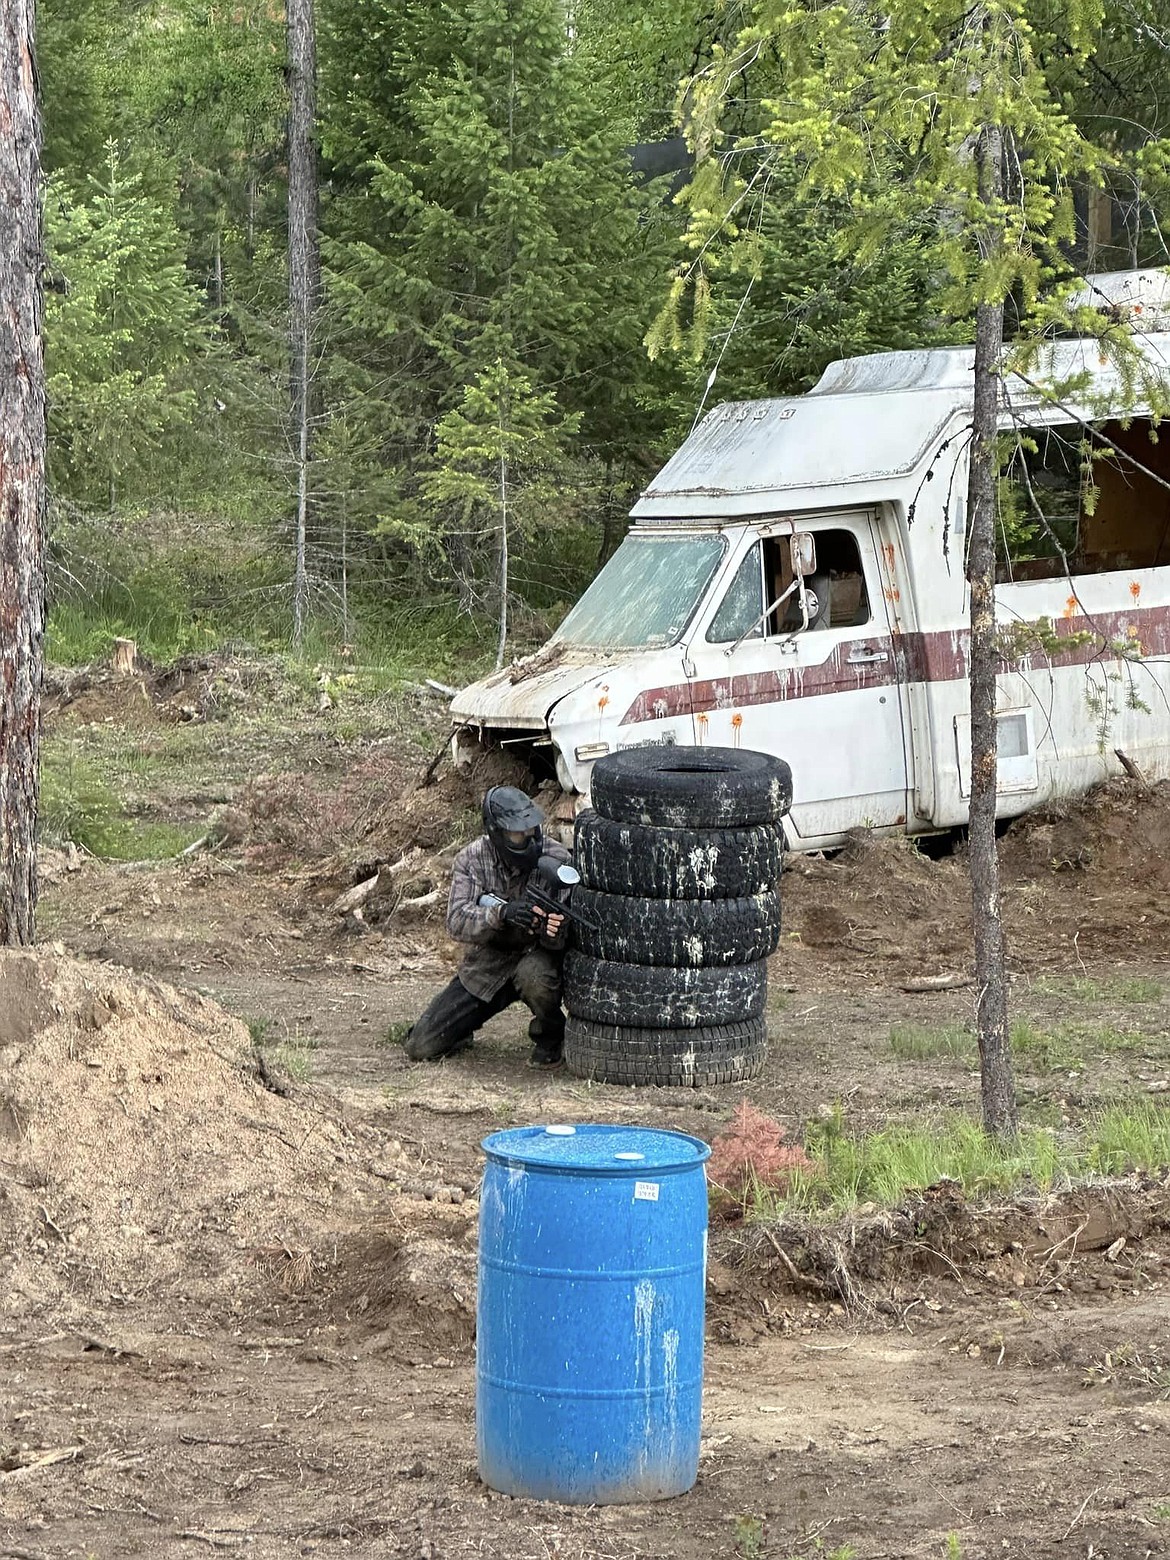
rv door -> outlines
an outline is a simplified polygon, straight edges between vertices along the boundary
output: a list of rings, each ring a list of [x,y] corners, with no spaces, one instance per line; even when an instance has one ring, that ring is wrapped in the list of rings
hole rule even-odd
[[[748,538],[735,572],[722,598],[696,621],[689,645],[695,742],[761,749],[783,756],[792,766],[795,794],[789,823],[803,842],[830,841],[857,827],[904,828],[907,815],[907,772],[898,668],[878,566],[875,524],[870,514],[861,512],[763,524]]]

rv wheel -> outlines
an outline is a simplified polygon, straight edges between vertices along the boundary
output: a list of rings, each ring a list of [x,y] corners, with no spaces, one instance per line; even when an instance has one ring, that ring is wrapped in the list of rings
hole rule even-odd
[[[593,805],[601,815],[618,822],[691,829],[725,829],[777,822],[789,809],[792,798],[792,776],[788,764],[772,755],[748,750],[721,748],[632,747],[596,761],[590,782]]]
[[[784,840],[781,826],[768,824],[735,829],[713,830],[656,828],[630,823],[616,823],[588,809],[577,815],[573,856],[585,886],[608,894],[665,899],[732,899],[748,897],[776,887],[781,874]]]
[[[667,968],[597,959],[572,949],[565,960],[565,995],[569,1016],[603,1024],[618,1024],[636,1027],[693,1029],[703,1026],[716,1026],[761,1016],[766,1002],[766,962],[706,968]]]

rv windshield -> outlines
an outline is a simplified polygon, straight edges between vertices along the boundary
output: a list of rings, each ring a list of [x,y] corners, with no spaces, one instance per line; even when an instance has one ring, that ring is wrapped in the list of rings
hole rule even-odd
[[[721,535],[677,536],[629,535],[564,620],[555,637],[561,643],[593,647],[660,648],[678,641],[723,556],[725,544]]]

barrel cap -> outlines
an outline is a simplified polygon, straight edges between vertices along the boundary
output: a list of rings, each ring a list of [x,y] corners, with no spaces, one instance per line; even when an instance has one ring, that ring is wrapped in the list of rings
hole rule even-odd
[[[692,1169],[709,1158],[710,1148],[702,1140],[679,1132],[633,1126],[594,1124],[554,1124],[511,1129],[492,1134],[483,1140],[482,1147],[489,1158],[501,1163],[568,1171],[580,1170],[592,1174],[623,1175],[636,1178],[650,1171],[659,1172]]]

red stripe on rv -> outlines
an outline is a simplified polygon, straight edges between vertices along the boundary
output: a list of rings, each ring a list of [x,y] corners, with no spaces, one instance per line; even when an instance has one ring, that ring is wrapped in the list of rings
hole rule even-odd
[[[741,709],[765,703],[894,685],[899,679],[916,682],[946,682],[968,677],[969,630],[954,630],[859,639],[837,644],[823,663],[801,669],[790,666],[649,689],[638,695],[620,721],[624,725],[720,710]],[[1132,645],[1137,658],[1170,655],[1170,605],[1122,612],[1065,615],[1052,622],[1052,632],[1060,639],[1091,632],[1093,640],[1050,655],[1039,646],[1003,670],[1033,671],[1089,664],[1112,655],[1102,642]],[[849,663],[850,653],[885,654],[885,660]]]

